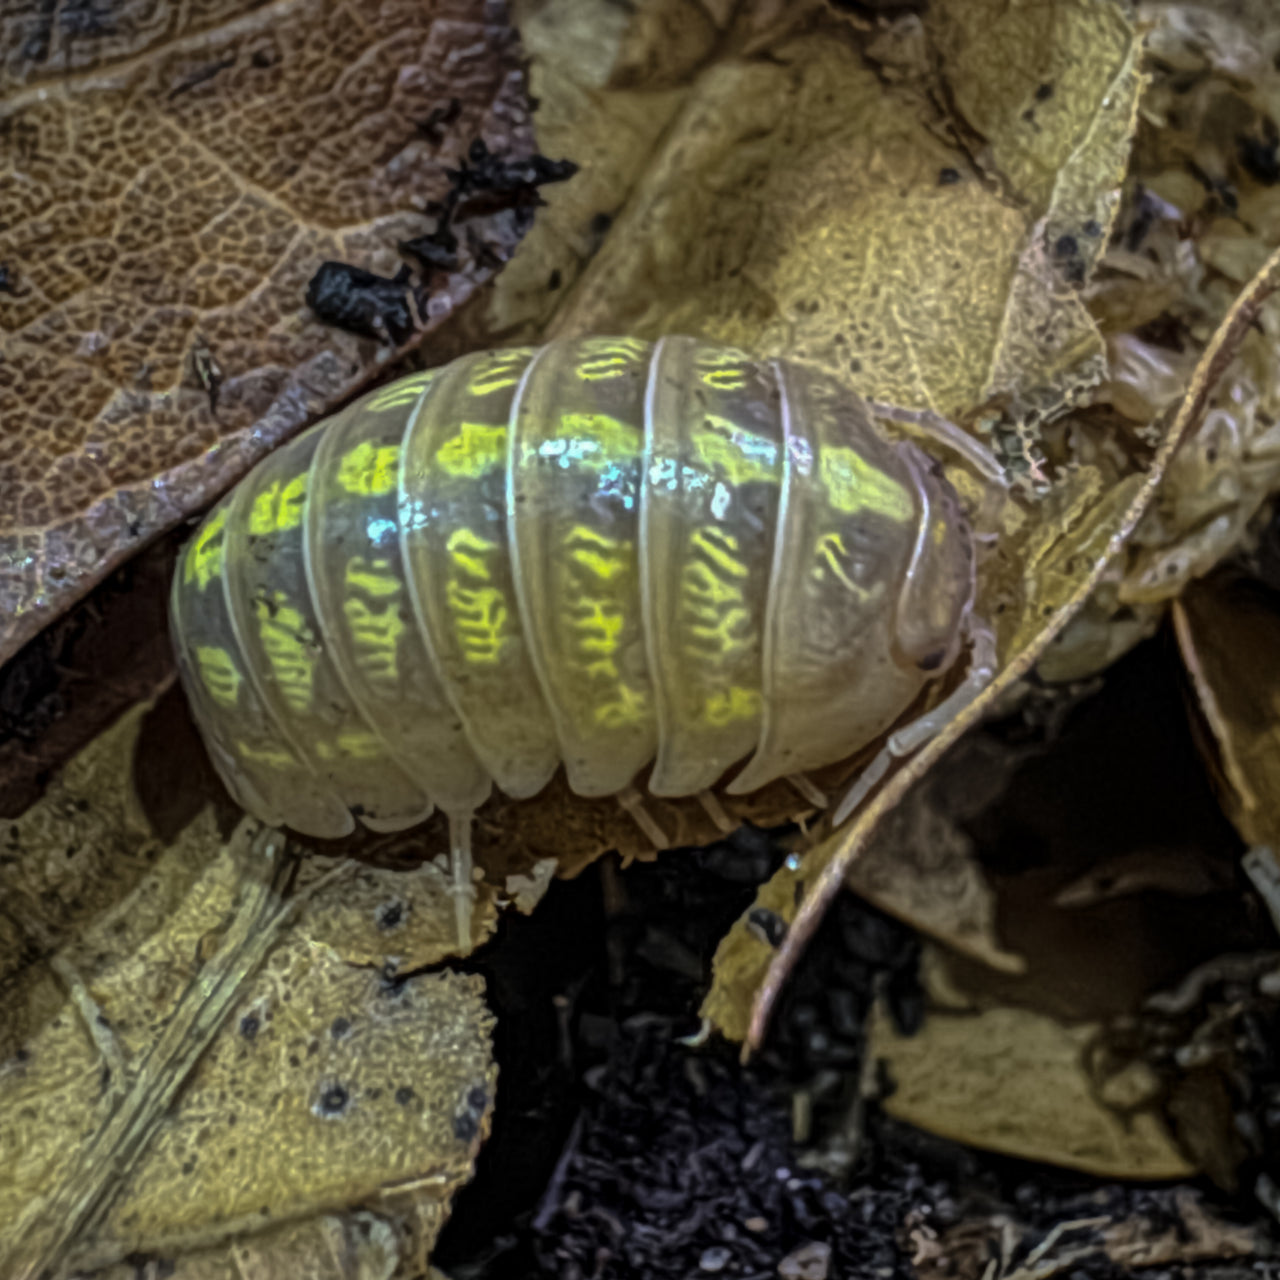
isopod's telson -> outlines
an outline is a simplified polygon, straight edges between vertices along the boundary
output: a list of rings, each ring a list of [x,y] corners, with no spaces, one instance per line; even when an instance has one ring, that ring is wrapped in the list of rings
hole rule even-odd
[[[815,371],[682,337],[658,341],[593,338],[477,354],[379,389],[268,457],[210,514],[183,553],[170,603],[180,671],[212,758],[236,800],[261,820],[319,837],[408,828],[440,806],[450,818],[460,927],[469,938],[470,818],[495,784],[514,799],[535,795],[561,765],[579,796],[618,795],[659,841],[634,785],[648,767],[647,789],[660,797],[701,794],[716,813],[710,787],[742,763],[725,788],[736,795],[847,757],[885,731],[958,654],[974,594],[974,544],[955,493],[938,466],[908,440],[893,440],[862,399]]]

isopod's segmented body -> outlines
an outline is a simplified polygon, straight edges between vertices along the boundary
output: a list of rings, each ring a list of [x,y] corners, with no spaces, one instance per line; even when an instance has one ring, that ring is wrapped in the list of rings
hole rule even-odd
[[[234,796],[257,817],[320,837],[342,837],[360,820],[375,831],[409,827],[438,806],[463,824],[495,784],[516,799],[536,794],[562,764],[572,790],[587,797],[625,792],[649,765],[648,789],[664,797],[700,793],[745,761],[726,787],[732,794],[847,757],[884,731],[954,657],[973,592],[973,544],[955,494],[937,466],[909,442],[892,440],[859,397],[814,371],[681,337],[650,342],[594,338],[478,354],[380,388],[267,458],[211,513],[185,551],[173,586],[172,615],[182,674],[213,757]]]

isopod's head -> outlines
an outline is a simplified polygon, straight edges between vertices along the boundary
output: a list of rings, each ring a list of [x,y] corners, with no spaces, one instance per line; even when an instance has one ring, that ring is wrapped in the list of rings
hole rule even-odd
[[[947,479],[940,464],[906,441],[897,446],[914,482],[919,516],[914,549],[897,603],[895,623],[896,644],[902,660],[933,676],[949,668],[961,649],[965,619],[972,606],[975,592],[975,561],[973,537],[957,493]]]

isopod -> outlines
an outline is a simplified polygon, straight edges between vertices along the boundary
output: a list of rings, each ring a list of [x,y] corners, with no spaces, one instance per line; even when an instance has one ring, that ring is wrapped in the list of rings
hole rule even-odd
[[[974,637],[969,676],[944,707],[990,675],[988,634],[973,621],[975,543],[955,490],[929,454],[884,425],[861,397],[814,370],[683,337],[656,342],[595,337],[476,354],[381,387],[264,459],[207,517],[180,557],[170,608],[181,675],[211,757],[234,798],[260,820],[321,838],[410,827],[439,807],[449,818],[460,933],[470,938],[470,819],[495,785],[516,800],[537,794],[561,766],[578,796],[618,796],[659,844],[663,835],[644,808],[637,778],[656,796],[698,796],[723,819],[711,787],[741,764],[724,789],[734,795],[847,758],[886,731]],[[894,738],[860,783],[863,793],[932,721]]]

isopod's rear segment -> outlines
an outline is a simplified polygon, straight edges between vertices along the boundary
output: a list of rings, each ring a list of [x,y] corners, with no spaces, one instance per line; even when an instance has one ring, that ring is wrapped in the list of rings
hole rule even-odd
[[[527,369],[514,407],[508,453],[508,509],[520,611],[533,663],[551,712],[570,787],[584,797],[624,792],[655,754],[657,731],[641,613],[638,557],[640,474],[644,443],[644,404],[652,346],[629,339],[591,338],[552,344],[541,351]]]
[[[327,828],[352,823],[348,813],[291,747],[252,682],[226,607],[223,586],[226,568],[227,532],[232,502],[229,496],[214,509],[185,549],[178,566],[171,594],[171,625],[180,674],[211,758],[229,792],[243,808],[271,825],[289,825],[304,831],[319,818]]]
[[[237,490],[228,519],[225,598],[250,680],[296,754],[348,812],[336,822],[317,811],[307,825],[290,823],[308,834],[330,838],[347,834],[353,828],[352,813],[373,830],[397,830],[421,820],[432,811],[428,796],[395,762],[382,739],[354,704],[338,667],[339,654],[326,644],[306,575],[305,533],[312,460],[329,424],[324,431],[314,429],[264,460]]]
[[[761,648],[783,466],[779,397],[774,371],[740,352],[674,336],[657,344],[650,375],[641,514],[641,558],[644,614],[659,731],[658,754],[648,785],[653,794],[678,796],[708,788],[757,747],[761,725]]]
[[[895,635],[896,603],[917,546],[920,516],[913,473],[898,451],[878,433],[863,400],[825,377],[798,366],[773,363],[781,394],[784,441],[783,493],[775,543],[763,643],[764,719],[758,752],[727,788],[736,795],[751,792],[780,776],[840,760],[878,736],[908,707],[928,677],[916,666],[899,661]]]

